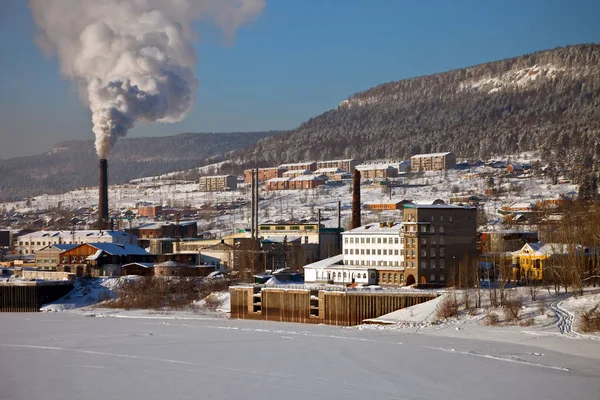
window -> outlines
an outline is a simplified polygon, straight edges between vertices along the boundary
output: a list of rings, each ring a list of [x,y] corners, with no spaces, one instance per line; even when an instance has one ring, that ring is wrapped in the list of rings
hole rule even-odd
[[[415,255],[415,250],[414,249],[412,250],[411,251],[412,254],[411,254],[413,258]]]
[[[359,250],[361,251],[361,255],[364,255],[365,254],[365,250],[363,249]]]
[[[381,240],[383,240],[379,237],[377,240],[377,243],[381,244]]]
[[[352,249],[350,249],[350,255],[353,255],[354,254],[354,250]]]
[[[370,244],[370,239],[368,236],[366,239],[366,243],[369,244]]]
[[[430,275],[430,280],[431,282],[435,282],[435,275],[433,274]]]
[[[444,215],[440,216],[440,222],[444,222],[444,217],[442,216]]]
[[[366,255],[370,255],[370,249],[366,249]]]
[[[440,248],[439,252],[440,250],[440,257],[444,257],[444,248]]]
[[[397,283],[398,277],[397,273],[396,275],[395,273],[393,277],[394,283]]]
[[[381,249],[378,249],[377,252],[378,255],[381,255]]]
[[[394,255],[398,255],[398,249],[395,249],[394,251]]]
[[[422,238],[421,240],[421,244],[424,245],[428,244],[427,243],[427,239],[426,238]]]
[[[423,268],[423,269],[427,267],[426,263],[425,261],[421,261],[421,268]]]
[[[440,245],[444,245],[444,238],[442,237],[439,238],[439,243]]]
[[[444,228],[442,227],[439,228],[439,233],[444,233]]]
[[[430,252],[430,256],[433,257],[437,256],[436,255],[436,253],[435,249],[432,248]]]
[[[401,249],[400,251],[400,255],[402,255],[403,257],[404,253],[404,249]]]
[[[444,275],[440,275],[440,282],[444,282],[445,280],[445,276]]]
[[[431,239],[431,244],[434,245],[436,244],[436,239],[437,238],[433,237]]]
[[[453,221],[453,217],[451,216],[449,216],[448,219],[451,224]]]
[[[387,249],[383,249],[383,255],[387,255]]]
[[[435,218],[432,214],[431,218],[431,222],[434,222]]]
[[[400,238],[400,243],[403,244],[404,244],[404,238],[402,238],[404,237]]]
[[[351,237],[350,240],[350,244],[353,244],[354,242],[354,238]]]
[[[396,237],[394,240],[394,244],[398,244],[399,242],[398,238]]]
[[[436,264],[435,260],[431,260],[430,265],[430,267],[433,268],[431,269],[436,268]]]
[[[411,244],[414,245],[416,244],[416,239],[415,238],[411,238]]]
[[[421,228],[421,232],[427,232],[427,227],[424,225],[422,225]]]
[[[347,244],[348,244],[348,237],[345,237],[344,239],[344,243]]]
[[[445,268],[445,260],[441,259],[443,260],[440,260],[440,268]]]
[[[421,252],[421,256],[424,257],[426,257],[427,253],[426,250],[422,250]]]
[[[430,227],[430,232],[433,234],[435,234],[435,227],[433,226]]]
[[[344,249],[344,254],[347,254],[345,255],[349,254],[348,251],[348,249]]]

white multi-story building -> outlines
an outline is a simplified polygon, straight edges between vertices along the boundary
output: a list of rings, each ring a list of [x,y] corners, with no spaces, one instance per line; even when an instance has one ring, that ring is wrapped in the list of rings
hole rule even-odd
[[[121,231],[80,230],[74,231],[40,231],[34,232],[20,236],[16,239],[16,247],[20,254],[34,254],[41,249],[49,245],[60,244],[106,243],[121,243],[125,244],[130,243],[134,244],[137,243],[137,237],[129,235],[128,233]]]
[[[404,256],[403,251],[404,247],[403,224],[399,222],[384,222],[380,223],[373,223],[362,226],[343,233],[343,248],[344,264],[349,265],[369,266],[378,267],[399,267],[403,266]]]

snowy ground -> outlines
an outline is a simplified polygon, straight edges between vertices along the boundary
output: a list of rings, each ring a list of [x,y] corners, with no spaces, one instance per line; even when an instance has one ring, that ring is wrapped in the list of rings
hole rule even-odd
[[[454,334],[467,331],[441,330],[416,334],[398,330],[380,331],[352,329],[325,326],[233,320],[173,320],[138,318],[87,318],[71,313],[8,313],[0,315],[0,378],[1,398],[18,400],[45,399],[199,399],[325,399],[371,398],[382,399],[499,399],[512,398],[535,399],[597,399],[600,374],[600,347],[597,342],[551,337],[535,337],[508,342],[482,336],[460,337]]]

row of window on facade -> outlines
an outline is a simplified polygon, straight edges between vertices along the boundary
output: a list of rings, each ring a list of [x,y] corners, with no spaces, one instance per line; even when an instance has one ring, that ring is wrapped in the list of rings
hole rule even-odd
[[[336,276],[336,272],[330,273],[332,272],[324,271],[320,274],[317,270],[317,279],[327,280],[344,279],[348,278],[355,279],[367,279],[367,273],[357,273],[337,272],[337,279]],[[371,274],[371,278],[375,278],[375,274],[373,271]]]
[[[388,255],[415,256],[415,250],[393,249],[344,249],[344,254],[347,255]],[[437,250],[435,248],[431,248],[429,252],[430,257],[436,257],[438,254]],[[444,257],[444,248],[439,248],[439,257]],[[427,250],[422,248],[421,253],[422,258],[427,256]]]
[[[376,242],[375,238],[366,237],[361,238],[359,243],[359,238],[345,237],[345,244],[397,244],[405,244],[405,237],[398,238],[394,238],[394,242],[391,238],[383,238],[379,237]],[[437,242],[436,237],[430,238],[421,238],[421,245],[427,245],[429,241],[434,246]],[[416,238],[406,238],[406,244],[416,244]],[[444,238],[440,236],[439,240],[439,244],[444,244]],[[443,229],[444,228],[440,227],[440,233],[443,233]]]
[[[375,266],[392,266],[410,268],[415,268],[415,261],[398,262],[400,261],[384,261],[362,260],[344,260],[345,265]],[[439,260],[439,265],[436,260],[426,261],[421,261],[420,268],[424,269],[428,267],[431,268],[436,268],[438,264],[440,268],[445,268],[445,260],[441,259],[443,260]]]

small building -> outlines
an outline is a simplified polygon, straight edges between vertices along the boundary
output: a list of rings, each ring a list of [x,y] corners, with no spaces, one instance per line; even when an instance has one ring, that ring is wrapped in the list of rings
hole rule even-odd
[[[305,283],[322,283],[346,285],[354,284],[373,285],[377,284],[377,276],[376,269],[362,266],[356,266],[339,264],[343,261],[343,255],[338,255],[304,266],[304,277]]]
[[[231,272],[235,267],[235,247],[226,243],[222,239],[220,243],[205,247],[200,249],[200,264],[203,265],[213,266],[216,271],[225,272]]]
[[[309,170],[295,169],[291,170],[289,170],[283,173],[283,177],[295,178],[295,177],[303,175],[312,175],[313,172]]]
[[[130,275],[143,276],[154,276],[154,263],[134,262],[136,263],[130,263],[122,266],[122,275],[126,276]]]
[[[403,205],[407,201],[393,201],[375,202],[371,202],[363,203],[363,209],[368,210],[374,211],[395,210],[403,210]]]
[[[357,165],[355,168],[361,172],[361,178],[364,180],[376,179],[381,178],[394,178],[398,176],[398,169],[395,168],[386,163],[373,163],[369,164],[365,164]]]
[[[552,258],[567,258],[569,251],[569,247],[567,244],[547,243],[527,243],[520,250],[513,252],[513,270],[515,273],[514,279],[518,280],[525,279],[538,281],[543,279],[544,270],[549,266]],[[577,249],[572,250],[577,252]]]
[[[287,170],[277,167],[271,167],[267,168],[258,168],[258,182],[261,183],[270,180],[270,179],[282,177],[282,174]],[[251,179],[253,169],[248,169],[244,171],[244,184],[251,184]]]
[[[137,209],[137,215],[140,217],[149,217],[154,218],[159,216],[162,215],[162,206],[158,205],[146,205],[144,206],[138,206]]]
[[[291,179],[292,178],[286,177],[276,177],[278,178],[273,178],[266,181],[265,184],[265,190],[271,191],[274,190],[285,190],[289,189],[289,183]]]
[[[317,187],[325,184],[327,182],[323,176],[307,175],[301,175],[294,178],[289,181],[289,189],[313,189]]]
[[[120,275],[122,265],[134,262],[152,262],[154,257],[138,246],[129,244],[107,243],[85,243],[63,252],[60,255],[60,263],[57,268],[58,271],[75,273],[78,276],[88,275],[95,276],[107,276]]]
[[[72,244],[52,244],[43,248],[36,252],[35,257],[35,262],[38,269],[45,270],[56,271],[57,267],[60,262],[60,254],[64,252],[72,249],[78,245]]]
[[[237,177],[233,175],[217,175],[215,176],[208,176],[200,177],[199,182],[199,190],[206,192],[220,191],[233,190],[237,189]]]
[[[320,168],[315,171],[315,175],[321,175],[325,176],[329,179],[333,179],[335,175],[340,174],[346,173],[347,171],[340,168],[334,167],[330,167],[332,168]]]
[[[339,160],[335,160],[317,161],[317,169],[321,169],[338,168],[349,173],[353,173],[354,169],[357,164],[357,160],[353,159],[343,159]]]
[[[454,169],[456,164],[456,156],[451,152],[443,152],[441,153],[418,154],[411,157],[411,169],[413,172],[434,171],[444,171]]]

